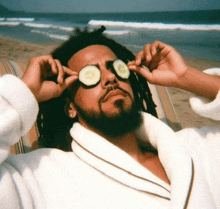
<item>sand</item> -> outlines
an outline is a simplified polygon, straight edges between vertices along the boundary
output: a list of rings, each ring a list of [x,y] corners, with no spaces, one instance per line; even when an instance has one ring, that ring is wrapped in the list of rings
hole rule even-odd
[[[20,62],[28,63],[28,62],[32,57],[36,56],[49,54],[49,53],[60,44],[54,43],[50,43],[41,45],[22,42],[9,38],[0,36],[0,51],[1,49],[0,59],[4,58]],[[167,88],[178,120],[179,125],[183,128],[190,127],[197,127],[199,128],[203,126],[212,126],[220,123],[206,118],[201,117],[195,113],[191,109],[188,101],[189,93],[183,90],[174,88]],[[213,67],[220,67],[220,62],[213,61],[205,59],[197,59],[190,57],[184,57],[185,62],[190,66],[195,68],[199,70],[202,70]]]
[[[45,55],[49,54],[52,50],[58,46],[60,45],[56,43],[48,43],[43,45],[33,44],[22,42],[6,37],[4,37],[0,36],[0,51],[1,49],[0,59],[3,58],[9,59],[15,61],[27,63],[32,57],[41,55]]]
[[[219,124],[220,124],[220,122],[205,118],[200,116],[194,112],[193,111],[190,107],[189,100],[189,92],[180,89],[172,88],[168,88],[169,93],[173,104],[176,115],[182,128],[192,127],[196,127],[200,128],[203,126],[213,126]],[[183,57],[186,63],[190,66],[202,71],[206,69],[216,67],[220,67],[220,62],[213,61],[206,59],[197,59],[189,57]]]

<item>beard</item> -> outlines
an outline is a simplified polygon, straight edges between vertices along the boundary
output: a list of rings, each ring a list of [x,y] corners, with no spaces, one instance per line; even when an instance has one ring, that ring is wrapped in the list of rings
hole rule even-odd
[[[114,103],[115,108],[118,108],[119,112],[118,114],[114,115],[107,114],[102,111],[101,105],[101,101],[100,100],[99,105],[100,113],[99,113],[92,111],[84,110],[76,104],[74,102],[74,104],[79,116],[92,128],[96,130],[104,135],[108,137],[118,137],[122,136],[127,133],[136,130],[142,123],[142,116],[135,102],[132,103],[131,107],[127,110],[125,110],[124,106],[124,102],[123,100],[119,100]]]

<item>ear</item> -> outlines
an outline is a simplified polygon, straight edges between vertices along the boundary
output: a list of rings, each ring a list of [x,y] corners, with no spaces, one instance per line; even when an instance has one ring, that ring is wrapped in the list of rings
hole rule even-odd
[[[77,116],[77,112],[75,107],[73,103],[71,103],[73,102],[69,103],[68,112],[70,118],[75,118]]]

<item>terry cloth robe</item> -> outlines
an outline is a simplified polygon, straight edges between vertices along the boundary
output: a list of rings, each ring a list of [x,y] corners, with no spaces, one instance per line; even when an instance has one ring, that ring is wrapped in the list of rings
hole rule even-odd
[[[55,149],[40,149],[27,154],[9,155],[9,146],[16,142],[31,126],[35,121],[38,110],[37,102],[28,88],[17,78],[11,75],[4,75],[0,80],[0,198],[0,208],[76,208],[82,209],[95,208],[109,208],[124,209],[135,208],[142,209],[167,208],[180,209],[184,208],[193,209],[201,209],[220,208],[220,127],[205,127],[201,129],[191,128],[182,130],[175,133],[164,123],[148,114],[143,113],[144,123],[136,133],[140,140],[150,142],[158,151],[160,160],[172,185],[168,185],[137,162],[129,155],[100,136],[86,129],[76,122],[70,131],[73,138],[72,147],[73,152],[65,152]],[[220,121],[220,92],[213,102],[205,98],[192,96],[190,100],[193,108],[200,114]],[[211,69],[210,73],[220,75],[220,69]]]

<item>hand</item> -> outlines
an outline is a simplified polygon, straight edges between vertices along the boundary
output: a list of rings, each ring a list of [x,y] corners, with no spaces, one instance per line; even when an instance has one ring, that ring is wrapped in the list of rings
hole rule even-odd
[[[136,72],[141,75],[145,78],[151,83],[165,86],[169,86],[178,87],[182,76],[186,73],[189,68],[184,62],[180,55],[170,46],[156,40],[153,44],[146,44],[144,50],[139,52],[136,57],[134,61],[128,63],[129,69]]]
[[[59,60],[55,60],[52,56],[48,55],[49,56],[43,56],[32,58],[29,63],[27,70],[26,70],[24,76],[23,74],[22,80],[29,88],[35,96],[38,102],[40,102],[48,100],[60,96],[72,83],[78,79],[78,74],[75,72],[66,67],[62,66]],[[55,75],[57,75],[57,82],[51,81],[48,79]]]

